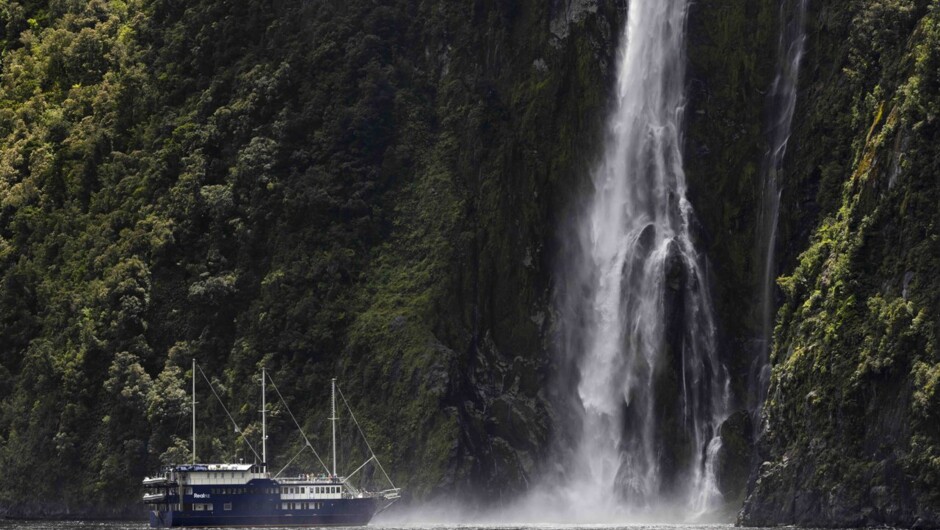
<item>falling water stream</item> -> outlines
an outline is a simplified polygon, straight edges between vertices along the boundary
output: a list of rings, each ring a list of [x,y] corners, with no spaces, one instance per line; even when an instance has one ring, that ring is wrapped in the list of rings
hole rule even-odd
[[[780,29],[778,45],[777,72],[769,95],[768,134],[769,147],[763,162],[763,190],[761,204],[760,242],[764,265],[762,281],[762,337],[758,355],[752,368],[749,384],[752,398],[750,408],[755,412],[764,403],[770,375],[769,352],[771,347],[773,315],[776,307],[773,295],[773,285],[776,275],[775,256],[783,164],[790,136],[797,99],[798,80],[805,44],[805,23],[808,0],[782,0],[780,6]]]
[[[682,155],[682,132],[685,74],[685,36],[688,0],[632,0],[629,7],[618,59],[616,98],[608,123],[608,133],[602,159],[593,172],[594,192],[578,222],[559,296],[564,353],[577,369],[577,381],[572,390],[580,415],[580,432],[575,434],[564,487],[567,503],[591,514],[640,514],[670,508],[677,519],[707,510],[720,496],[714,483],[713,460],[720,446],[716,432],[728,409],[728,375],[716,353],[714,320],[703,263],[694,246],[690,231],[694,214],[687,197]]]

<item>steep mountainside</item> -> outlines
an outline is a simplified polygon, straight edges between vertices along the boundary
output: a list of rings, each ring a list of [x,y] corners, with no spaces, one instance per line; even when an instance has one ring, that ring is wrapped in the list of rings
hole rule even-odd
[[[190,358],[198,359],[253,440],[258,437],[256,373],[263,362],[314,435],[323,435],[328,379],[337,375],[378,451],[411,494],[421,498],[437,492],[486,491],[493,497],[522,486],[548,440],[550,425],[542,396],[546,357],[542,354],[553,221],[566,202],[601,121],[620,13],[616,5],[478,2],[463,5],[431,2],[214,2],[65,0],[53,2],[6,2],[0,5],[3,54],[0,119],[0,463],[0,511],[17,514],[136,512],[137,480],[163,461],[183,461],[188,455],[187,377]],[[252,458],[200,380],[202,426],[198,451],[201,459]],[[274,462],[285,463],[301,445],[284,414],[272,420]],[[362,454],[348,420],[344,425],[342,461],[351,464]]]
[[[940,120],[940,3],[925,1],[812,2],[810,44],[785,192],[783,235],[789,272],[778,281],[784,297],[775,332],[773,380],[766,404],[758,469],[740,520],[745,524],[862,525],[940,526],[940,352],[936,341],[940,332],[940,213]]]

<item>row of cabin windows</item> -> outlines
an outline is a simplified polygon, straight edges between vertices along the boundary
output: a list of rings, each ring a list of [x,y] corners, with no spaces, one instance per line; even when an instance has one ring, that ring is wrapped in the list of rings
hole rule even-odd
[[[211,494],[244,494],[246,493],[255,494],[261,493],[266,494],[275,494],[280,493],[280,488],[247,488],[241,487],[239,488],[211,488]]]
[[[283,510],[297,510],[304,509],[302,510],[314,509],[318,510],[323,507],[324,503],[318,502],[285,502],[281,504]]]
[[[211,503],[197,503],[193,504],[193,511],[211,511],[214,509],[214,505]],[[232,510],[232,503],[223,503],[223,510],[228,511]]]
[[[282,510],[297,510],[322,509],[324,503],[318,502],[286,502],[282,503]],[[213,511],[215,506],[211,503],[196,503],[191,506],[194,511]],[[228,511],[232,510],[232,503],[223,503],[223,511]]]
[[[337,486],[326,486],[322,487],[285,487],[285,494],[305,494],[309,488],[310,493],[319,494],[336,494],[341,493],[341,487]]]
[[[211,488],[211,494],[223,495],[234,494],[243,494],[248,493],[255,494],[259,493],[268,494],[276,494],[280,493],[280,488],[246,488],[243,487],[239,488]],[[193,495],[193,487],[187,487],[185,491],[185,495]]]
[[[208,478],[226,478],[225,472],[214,472],[214,474],[211,472],[207,474]],[[229,478],[236,478],[236,472],[229,472]],[[244,478],[245,474],[244,472],[239,472],[238,478]]]
[[[281,488],[248,488],[241,487],[237,488],[211,488],[211,494],[221,495],[238,494],[243,494],[247,493],[254,494],[260,493],[269,494],[277,494],[281,493]],[[288,494],[306,494],[308,489],[314,494],[340,494],[343,488],[339,486],[323,486],[321,487],[285,487],[283,493]],[[186,487],[185,495],[192,495],[193,491],[192,487]]]

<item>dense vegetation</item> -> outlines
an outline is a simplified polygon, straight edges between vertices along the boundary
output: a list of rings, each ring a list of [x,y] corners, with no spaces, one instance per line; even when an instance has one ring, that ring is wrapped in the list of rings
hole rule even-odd
[[[799,115],[787,192],[788,214],[784,225],[791,271],[779,280],[784,298],[775,333],[773,382],[765,409],[766,432],[759,447],[761,466],[743,516],[744,523],[793,523],[849,526],[890,524],[929,527],[940,525],[940,353],[937,341],[940,334],[940,216],[940,121],[940,5],[935,1],[883,1],[826,2],[813,6],[809,73],[804,80],[802,111]]]
[[[189,460],[189,363],[196,358],[256,449],[260,435],[258,374],[265,365],[317,448],[326,448],[329,379],[335,376],[392,476],[417,499],[450,494],[490,502],[522,490],[540,470],[565,410],[554,400],[552,289],[564,223],[582,192],[601,137],[625,3],[588,0],[436,2],[428,0],[233,0],[0,0],[0,515],[138,514],[138,479],[163,463]],[[732,370],[734,414],[724,426],[720,487],[733,508],[739,507],[751,472],[743,522],[758,523],[937,525],[940,488],[940,386],[938,250],[940,9],[936,0],[866,0],[811,2],[810,39],[783,191],[778,317],[773,354],[773,383],[756,453],[748,370],[761,347],[760,163],[765,151],[766,99],[776,60],[779,1],[705,0],[690,10],[686,163],[699,247],[706,253],[719,325],[721,354]],[[199,375],[199,460],[254,458]],[[303,447],[283,405],[271,395],[270,461],[278,469]],[[340,468],[357,465],[364,450],[347,416],[341,421]],[[316,459],[305,453],[295,465],[316,468]],[[362,480],[380,481],[377,470],[367,468]]]
[[[614,6],[583,11],[542,4],[398,2],[234,2],[155,0],[1,2],[0,176],[0,511],[23,514],[136,511],[139,477],[163,463],[188,460],[190,360],[198,359],[253,443],[258,446],[257,375],[264,364],[322,449],[329,379],[336,375],[387,466],[414,495],[473,488],[493,496],[520,487],[549,437],[541,392],[546,360],[541,347],[552,224],[599,124],[621,12]],[[238,439],[201,379],[199,459],[255,458]],[[302,445],[282,410],[272,420],[273,464],[284,464]],[[351,464],[362,451],[347,420],[343,428],[342,462]],[[309,454],[297,462],[314,466]]]

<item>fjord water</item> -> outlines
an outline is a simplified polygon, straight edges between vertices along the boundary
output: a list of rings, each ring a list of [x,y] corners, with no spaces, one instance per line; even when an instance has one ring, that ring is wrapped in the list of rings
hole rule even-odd
[[[805,46],[805,23],[808,0],[781,0],[780,5],[780,26],[776,75],[769,94],[767,135],[768,139],[768,149],[764,157],[762,171],[761,221],[758,226],[762,232],[758,238],[763,258],[763,272],[761,285],[762,319],[762,338],[757,356],[751,370],[749,385],[751,392],[750,410],[755,411],[764,403],[770,376],[769,352],[771,347],[773,325],[772,320],[776,305],[773,296],[773,286],[776,276],[775,259],[783,165],[790,137],[797,100],[799,74]]]
[[[569,395],[578,416],[564,466],[566,476],[557,484],[558,504],[585,515],[574,520],[610,521],[668,509],[672,520],[683,520],[707,511],[720,497],[714,482],[713,460],[720,447],[716,430],[728,413],[728,374],[716,354],[715,325],[703,260],[693,243],[694,212],[687,198],[682,155],[687,0],[638,0],[630,2],[619,51],[616,92],[602,158],[593,171],[593,194],[576,220],[575,235],[567,244],[558,293],[561,362],[576,366],[577,376]]]
[[[488,525],[454,524],[427,524],[389,525],[372,523],[369,527],[384,530],[540,530],[668,530],[731,530],[731,525],[639,525],[617,526],[577,525]],[[106,521],[84,520],[49,521],[21,521],[0,519],[0,529],[8,530],[144,530],[150,527],[143,521]],[[341,530],[345,527],[333,527]]]

